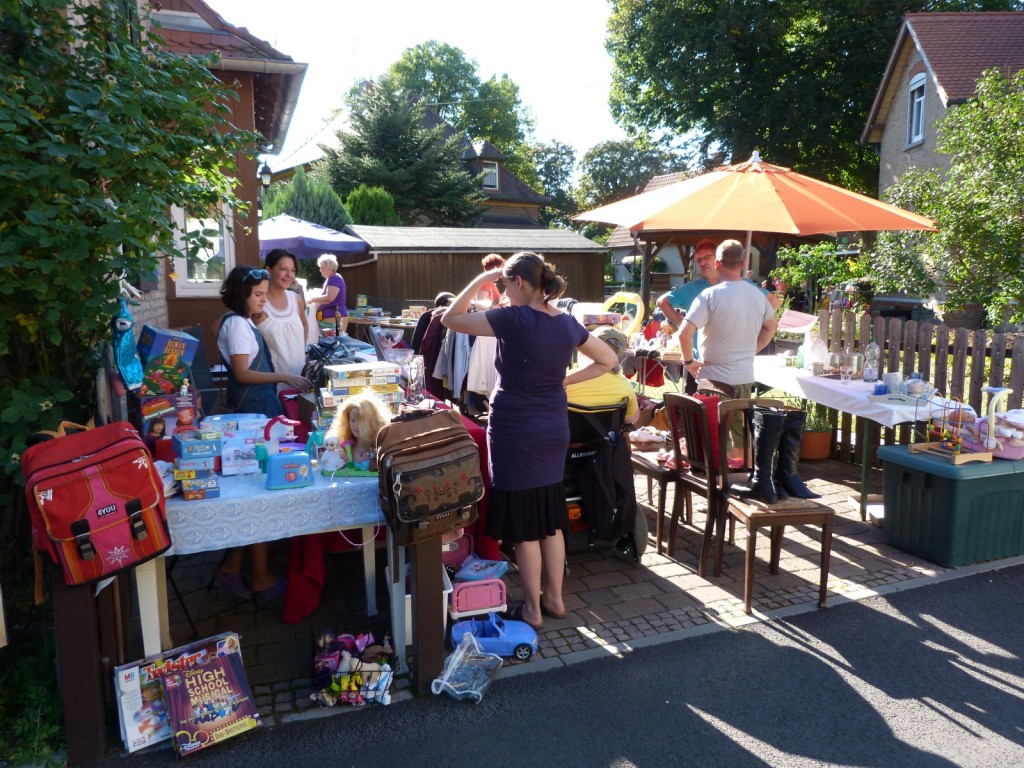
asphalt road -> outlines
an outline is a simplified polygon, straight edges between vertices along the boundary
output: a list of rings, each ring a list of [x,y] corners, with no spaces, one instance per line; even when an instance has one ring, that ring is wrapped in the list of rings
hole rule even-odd
[[[1024,566],[1014,566],[761,624],[741,631],[721,631],[539,673],[497,679],[479,704],[437,696],[265,729],[191,756],[187,762],[223,768],[290,768],[294,766],[473,766],[761,766],[1024,766]],[[102,766],[169,766],[178,762],[169,748],[150,753],[109,759]]]

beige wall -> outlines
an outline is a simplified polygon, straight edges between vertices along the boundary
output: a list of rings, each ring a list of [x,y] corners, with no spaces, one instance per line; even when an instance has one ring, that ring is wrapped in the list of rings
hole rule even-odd
[[[946,109],[942,104],[931,77],[926,78],[925,89],[924,140],[911,148],[907,146],[906,137],[909,100],[909,83],[912,78],[908,75],[922,59],[916,49],[911,54],[895,88],[895,97],[886,119],[880,146],[880,164],[879,185],[880,193],[892,185],[899,176],[910,167],[948,169],[948,157],[936,153],[935,123],[945,114]]]

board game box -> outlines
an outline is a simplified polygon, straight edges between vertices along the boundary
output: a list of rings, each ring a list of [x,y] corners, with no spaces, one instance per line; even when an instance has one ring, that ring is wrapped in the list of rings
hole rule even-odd
[[[197,641],[135,662],[117,667],[114,674],[122,741],[130,753],[171,738],[172,734],[167,714],[168,710],[163,681],[168,674],[195,667],[204,667],[220,655],[234,655],[241,662],[239,639],[236,633],[228,632]]]
[[[169,672],[163,680],[167,709],[168,724],[173,734],[172,742],[177,754],[183,756],[260,727],[260,716],[247,681],[240,653],[231,652],[211,657],[206,664],[186,667]]]

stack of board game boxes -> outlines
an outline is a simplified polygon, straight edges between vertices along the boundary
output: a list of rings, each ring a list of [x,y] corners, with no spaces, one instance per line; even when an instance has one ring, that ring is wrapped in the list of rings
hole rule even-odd
[[[171,739],[176,752],[183,756],[261,726],[260,716],[245,674],[238,635],[231,631],[182,646],[115,669],[115,683],[122,739],[129,753]]]
[[[383,362],[365,362],[324,366],[327,377],[327,386],[321,389],[321,400],[324,408],[337,408],[346,397],[368,389],[376,393],[381,400],[388,404],[393,413],[397,414],[399,406],[405,401],[404,391],[401,385],[401,366],[395,363]]]

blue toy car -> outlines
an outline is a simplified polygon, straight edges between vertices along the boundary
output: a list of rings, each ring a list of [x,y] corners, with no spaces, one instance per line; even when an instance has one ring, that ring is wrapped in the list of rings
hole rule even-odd
[[[503,619],[492,611],[484,617],[473,618],[455,623],[452,628],[452,643],[456,647],[466,633],[473,634],[481,650],[502,656],[510,656],[520,660],[527,660],[538,648],[537,632],[525,622]]]

